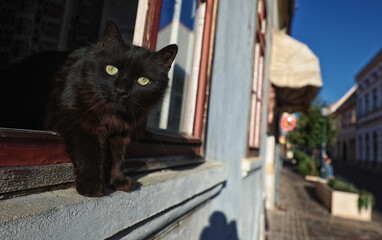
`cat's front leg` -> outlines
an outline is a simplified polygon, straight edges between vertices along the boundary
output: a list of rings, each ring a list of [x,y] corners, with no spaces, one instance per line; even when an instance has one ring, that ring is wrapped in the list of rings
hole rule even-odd
[[[106,189],[104,181],[104,148],[105,142],[103,138],[97,135],[78,131],[70,133],[64,135],[65,141],[66,139],[67,151],[74,164],[75,182],[76,189],[79,194],[89,197],[99,197],[105,195]]]
[[[124,160],[126,146],[130,140],[129,136],[121,135],[122,136],[117,136],[110,139],[110,146],[112,158],[111,172],[110,177],[110,185],[113,189],[126,192],[131,190],[135,185],[133,180],[129,177],[124,175],[121,171],[121,166]]]

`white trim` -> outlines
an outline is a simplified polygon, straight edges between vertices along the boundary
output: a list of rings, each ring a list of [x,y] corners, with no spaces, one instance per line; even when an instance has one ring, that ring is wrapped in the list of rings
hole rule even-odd
[[[187,90],[189,90],[183,94],[187,94],[186,105],[182,110],[182,117],[186,117],[184,119],[183,127],[182,131],[188,134],[192,135],[193,131],[196,106],[197,92],[198,87],[200,66],[202,45],[203,43],[204,25],[205,19],[206,3],[202,3],[197,10],[197,18],[195,35],[195,43],[192,43],[194,46],[192,66],[190,79]]]
[[[255,133],[254,138],[255,136],[254,142],[254,146],[255,148],[259,148],[260,146],[260,141],[261,123],[261,107],[262,101],[258,101],[256,105],[256,116]]]
[[[346,92],[345,95],[344,95],[336,102],[330,106],[330,113],[334,113],[339,107],[341,107],[344,102],[357,90],[358,86],[359,85],[353,85],[351,89]]]
[[[247,157],[242,159],[241,164],[242,176],[243,178],[248,176],[250,173],[261,169],[263,166],[264,161],[262,161],[262,157],[251,157],[247,158]]]
[[[259,71],[258,80],[257,85],[258,83],[258,88],[257,95],[259,100],[262,99],[263,91],[264,72],[264,56],[260,56],[259,61]]]
[[[170,106],[171,98],[171,92],[173,80],[174,72],[174,66],[172,67],[169,72],[169,80],[168,85],[167,92],[163,99],[161,107],[161,112],[160,117],[159,128],[163,129],[167,129],[168,125],[168,118]],[[173,20],[171,28],[170,43],[177,43],[178,39],[178,35],[180,24],[180,15],[182,3],[182,0],[177,0],[175,6]],[[173,66],[176,65],[173,62]]]
[[[144,37],[145,25],[147,12],[148,10],[148,0],[139,0],[138,3],[138,5],[136,19],[134,31],[133,42],[134,45],[138,46],[142,46]]]
[[[255,93],[257,90],[259,78],[259,71],[260,53],[260,45],[257,41],[255,44],[255,50],[254,59],[253,64],[254,62],[254,67],[252,79],[253,83],[252,84],[252,91]]]
[[[249,138],[249,146],[252,148],[256,147],[255,146],[255,142],[254,144],[255,138],[256,120],[256,111],[257,103],[256,105],[257,99],[256,94],[252,94],[251,97],[251,103],[250,120]]]

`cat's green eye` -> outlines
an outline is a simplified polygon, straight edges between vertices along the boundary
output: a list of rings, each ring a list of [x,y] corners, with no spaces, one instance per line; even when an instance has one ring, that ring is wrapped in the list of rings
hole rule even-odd
[[[149,84],[150,82],[150,80],[149,79],[144,77],[141,77],[137,79],[138,84],[142,85],[140,86],[145,86]]]
[[[111,65],[107,65],[106,68],[105,67],[107,73],[112,76],[116,75],[118,72],[118,68],[114,67],[116,66]]]

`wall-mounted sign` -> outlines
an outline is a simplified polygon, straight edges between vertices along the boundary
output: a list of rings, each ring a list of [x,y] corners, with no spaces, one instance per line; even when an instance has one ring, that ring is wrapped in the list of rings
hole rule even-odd
[[[280,121],[280,126],[283,131],[289,131],[293,130],[296,126],[296,118],[294,114],[284,113],[283,114]]]

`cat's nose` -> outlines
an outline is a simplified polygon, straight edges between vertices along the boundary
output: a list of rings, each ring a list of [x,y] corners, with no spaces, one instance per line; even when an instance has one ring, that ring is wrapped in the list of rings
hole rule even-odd
[[[127,92],[124,88],[116,87],[115,90],[118,96],[128,95],[127,94]]]

